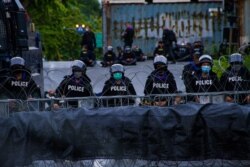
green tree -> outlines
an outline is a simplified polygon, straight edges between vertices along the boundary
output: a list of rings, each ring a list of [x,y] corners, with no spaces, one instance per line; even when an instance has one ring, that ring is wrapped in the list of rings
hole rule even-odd
[[[101,11],[100,6],[97,0],[22,0],[21,2],[23,3],[32,21],[36,25],[36,29],[41,33],[41,39],[45,57],[48,60],[65,60],[74,59],[79,57],[80,49],[80,42],[81,36],[75,32],[75,25],[83,23],[90,26],[94,32],[101,31]]]

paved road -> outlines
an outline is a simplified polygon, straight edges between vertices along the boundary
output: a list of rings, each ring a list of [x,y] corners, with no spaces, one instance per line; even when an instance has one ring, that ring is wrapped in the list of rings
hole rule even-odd
[[[52,61],[46,62],[45,60],[44,65],[44,90],[56,89],[58,85],[62,80],[65,75],[70,75],[71,71],[70,67],[72,62],[70,61],[65,61],[56,62]],[[148,60],[144,62],[138,62],[136,66],[125,66],[126,72],[125,70],[125,75],[132,79],[132,82],[136,90],[138,96],[139,95],[144,95],[143,92],[144,87],[147,77],[151,72],[153,69],[153,60]],[[98,62],[98,64],[94,67],[88,67],[87,71],[87,75],[91,78],[93,87],[95,93],[100,93],[104,85],[104,82],[110,77],[109,68],[105,68],[101,67]],[[177,85],[178,90],[184,91],[185,89],[183,82],[180,77],[182,72],[183,68],[184,65],[188,63],[184,62],[179,62],[176,64],[169,64],[169,70],[174,74]]]

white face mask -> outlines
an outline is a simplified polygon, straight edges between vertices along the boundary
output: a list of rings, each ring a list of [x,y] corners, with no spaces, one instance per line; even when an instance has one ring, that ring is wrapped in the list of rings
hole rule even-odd
[[[75,78],[80,78],[82,76],[82,72],[77,71],[75,72],[74,73]]]

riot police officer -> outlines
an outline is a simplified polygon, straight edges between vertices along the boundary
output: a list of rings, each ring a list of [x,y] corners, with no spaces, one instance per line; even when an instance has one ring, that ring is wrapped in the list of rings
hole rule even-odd
[[[159,40],[158,43],[157,47],[154,49],[153,56],[154,57],[158,55],[162,55],[166,57],[167,53],[166,49],[162,40]]]
[[[213,61],[212,57],[209,55],[203,55],[199,58],[199,62],[200,70],[198,70],[196,74],[193,75],[190,82],[192,92],[196,93],[207,92],[216,92],[221,91],[221,86],[218,79],[217,74],[212,71]],[[205,101],[209,100],[209,97],[207,96],[194,96],[194,98],[193,100],[200,103],[206,103]],[[187,85],[185,85],[186,87],[187,90]]]
[[[89,50],[88,46],[86,45],[85,44],[82,48],[80,55],[80,60],[84,62],[86,65],[91,67],[95,66],[96,62],[96,57],[93,51]]]
[[[146,60],[146,56],[144,54],[142,50],[139,46],[135,45],[132,50],[132,51],[135,55],[137,61],[145,61]]]
[[[124,66],[120,64],[115,64],[110,67],[110,79],[109,79],[106,81],[102,91],[102,96],[119,96],[132,95],[136,95],[136,92],[132,83],[131,80],[124,75],[125,71]],[[133,98],[117,98],[113,99],[103,100],[103,106],[111,107],[114,106],[128,105],[132,105],[135,103],[135,99]]]
[[[243,58],[241,54],[239,53],[235,53],[230,55],[229,60],[230,65],[222,75],[220,82],[224,91],[248,91],[250,88],[250,73],[248,69],[243,65]],[[250,95],[248,94],[242,94],[238,95],[234,94],[235,95],[226,95],[225,100],[227,102],[237,102],[241,104],[246,104],[250,103]]]
[[[188,64],[184,66],[184,68],[182,72],[182,78],[184,82],[184,84],[186,87],[186,92],[193,92],[192,90],[192,86],[190,81],[191,81],[193,76],[197,74],[197,73],[200,69],[199,63],[199,59],[201,55],[201,53],[199,52],[195,52],[192,57],[193,62],[192,60],[189,64]]]
[[[93,96],[93,90],[91,84],[91,79],[86,75],[86,71],[87,69],[85,63],[80,60],[74,60],[72,66],[72,74],[70,75],[66,75],[57,88],[55,92],[56,93],[56,97],[80,97]],[[68,101],[68,105],[72,107],[78,107],[78,102],[76,101]],[[58,108],[60,104],[56,103],[54,104],[54,108]]]
[[[177,91],[177,89],[176,82],[172,73],[168,70],[167,65],[167,59],[166,57],[162,55],[159,55],[154,58],[154,71],[148,76],[144,89],[144,93],[147,97],[147,95],[153,95],[150,97],[154,98],[153,101],[153,103],[158,103],[156,102],[162,101],[161,106],[166,105],[171,102],[170,101],[171,99],[164,97],[155,99],[157,94],[169,94],[176,93]]]
[[[137,62],[136,58],[135,54],[134,54],[129,46],[128,45],[125,49],[121,62],[121,64],[126,65],[136,65],[136,60]]]
[[[17,99],[26,100],[30,98],[40,98],[41,96],[41,91],[39,85],[37,85],[31,76],[31,72],[25,67],[25,60],[21,57],[12,57],[10,61],[10,75],[3,83],[3,87],[6,94],[8,98],[13,99]]]
[[[114,51],[113,52],[113,48],[112,46],[108,46],[107,48],[107,52],[105,53],[103,58],[103,62],[101,62],[102,66],[105,67],[113,65],[116,61],[116,55]]]

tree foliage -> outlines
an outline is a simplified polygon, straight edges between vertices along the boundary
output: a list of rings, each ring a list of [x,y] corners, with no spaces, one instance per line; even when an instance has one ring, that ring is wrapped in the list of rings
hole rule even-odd
[[[21,2],[23,3],[32,21],[36,26],[36,30],[40,32],[41,36],[41,39],[45,57],[48,60],[68,60],[73,59],[79,57],[80,49],[80,42],[81,36],[76,32],[75,27],[76,24],[84,24],[90,26],[94,32],[101,32],[101,12],[100,5],[98,0],[22,0]]]

